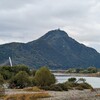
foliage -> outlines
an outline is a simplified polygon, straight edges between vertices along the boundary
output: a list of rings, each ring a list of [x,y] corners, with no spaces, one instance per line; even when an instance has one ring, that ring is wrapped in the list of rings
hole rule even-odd
[[[61,83],[57,83],[59,84],[53,84],[49,86],[45,86],[41,87],[41,89],[53,91],[68,91],[68,89],[66,85],[67,84]]]
[[[75,83],[67,81],[64,83],[66,85],[68,89],[74,89],[72,88],[78,86],[78,83]]]
[[[87,70],[91,73],[96,73],[97,72],[97,68],[95,67],[89,67]]]
[[[66,73],[96,73],[98,71],[96,67],[89,67],[87,68],[70,68],[66,70]]]
[[[3,77],[0,73],[0,85],[3,85],[4,81]]]
[[[64,83],[59,83],[56,85],[62,88],[62,90],[67,91],[68,91],[68,88],[66,84]]]
[[[4,96],[5,94],[5,90],[1,85],[0,87],[0,97]]]
[[[35,75],[35,80],[38,86],[50,86],[50,85],[55,83],[56,81],[54,76],[49,70],[47,67],[42,67],[38,70],[37,71]]]
[[[30,72],[31,76],[33,76],[34,77],[36,73],[36,70],[32,69]]]
[[[29,75],[30,73],[30,71],[28,67],[24,65],[17,65],[15,66],[11,66],[13,67],[7,66],[1,66],[0,68],[0,72],[4,79],[7,80],[11,79],[12,77],[12,76],[16,75],[19,71],[24,71],[28,73]]]
[[[80,83],[78,87],[82,87],[84,89],[93,89],[91,85],[87,83]]]
[[[79,78],[78,81],[79,83],[79,81],[85,83],[86,79],[84,78]]]
[[[13,77],[10,81],[10,87],[14,88],[13,87],[19,88],[23,88],[29,86],[31,83],[29,79],[29,78],[28,74],[24,71],[20,71],[20,72],[16,74],[17,75]]]
[[[49,89],[53,91],[63,91],[61,87],[58,85],[54,84],[50,86]]]
[[[11,67],[13,73],[14,71],[15,75],[17,73],[20,71],[24,71],[28,73],[29,74],[30,74],[30,70],[27,66],[23,65],[18,65]]]
[[[76,79],[77,78],[69,78],[68,81],[71,82],[75,83]]]

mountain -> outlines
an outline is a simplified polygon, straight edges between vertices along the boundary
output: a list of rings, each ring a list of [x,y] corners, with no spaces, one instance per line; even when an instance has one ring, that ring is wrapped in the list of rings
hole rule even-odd
[[[66,32],[59,29],[55,30],[52,30],[48,32],[43,36],[38,39],[37,40],[26,43],[15,43],[15,42],[2,45],[0,45],[0,65],[5,64],[6,60],[10,57],[12,58],[13,65],[20,64],[24,64],[29,66],[32,68],[36,68],[36,69],[42,66],[47,66],[51,69],[66,69],[72,67],[76,67],[74,68],[80,67],[84,67],[95,66],[99,68],[100,68],[100,53],[98,53],[95,49],[91,48],[79,43],[75,40],[68,36],[68,35]]]

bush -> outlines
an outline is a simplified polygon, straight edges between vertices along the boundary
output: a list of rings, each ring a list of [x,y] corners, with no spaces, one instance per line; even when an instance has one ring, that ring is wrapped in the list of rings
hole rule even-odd
[[[32,69],[30,72],[30,74],[34,77],[36,73],[36,70]]]
[[[30,78],[32,86],[36,86],[37,85],[36,81],[34,77],[32,77]]]
[[[39,86],[50,86],[50,85],[55,83],[56,81],[54,76],[49,70],[47,67],[41,67],[36,73],[34,79],[35,77],[36,84]]]
[[[69,77],[68,82],[73,82],[73,84],[76,80],[76,78],[70,78]]]
[[[51,85],[50,88],[50,90],[55,91],[63,91],[61,87],[55,84],[56,85]]]
[[[13,77],[10,81],[10,87],[12,88],[16,88],[14,87],[19,88],[23,88],[28,86],[32,83],[31,82],[28,75],[25,71],[20,71],[20,72],[16,74],[17,75]]]
[[[56,85],[62,88],[62,90],[67,91],[68,91],[68,88],[66,84],[63,83],[59,83]]]
[[[50,90],[50,86],[44,86],[40,87],[41,89],[46,90]]]
[[[90,84],[86,83],[80,83],[79,87],[80,86],[83,87],[85,89],[93,89],[93,88]]]
[[[41,89],[54,91],[64,91],[62,90],[67,91],[68,91],[68,89],[64,83],[60,83],[58,84],[54,84],[50,86],[45,86],[41,87]]]
[[[83,87],[79,86],[74,89],[80,90],[84,90]]]
[[[3,85],[4,81],[3,77],[0,73],[0,85]]]
[[[65,86],[66,85],[68,89],[72,89],[74,87],[78,86],[78,83],[68,82],[69,81],[65,82]]]
[[[86,79],[84,78],[79,78],[78,81],[79,83],[79,81],[85,83]]]

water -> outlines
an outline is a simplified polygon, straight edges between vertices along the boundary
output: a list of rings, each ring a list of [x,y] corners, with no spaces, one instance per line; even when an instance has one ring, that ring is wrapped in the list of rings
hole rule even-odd
[[[75,76],[76,79],[83,78],[85,78],[87,83],[88,83],[94,88],[100,88],[100,78],[96,77],[77,77]],[[63,75],[59,76],[61,75],[57,76],[55,74],[57,81],[57,83],[62,83],[67,81],[69,77],[70,78],[73,76],[61,76]]]

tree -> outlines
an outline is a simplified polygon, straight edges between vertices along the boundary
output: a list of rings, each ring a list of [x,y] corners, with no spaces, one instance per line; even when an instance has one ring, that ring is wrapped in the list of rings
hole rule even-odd
[[[30,83],[29,75],[24,71],[20,71],[20,72],[16,74],[16,76],[11,79],[10,82],[10,87],[24,88],[25,87],[29,86],[31,82]]]
[[[24,71],[28,73],[29,74],[30,74],[30,70],[27,66],[23,65],[17,65],[12,67],[12,72],[16,73],[15,74],[19,72],[20,71]]]
[[[54,76],[49,70],[47,67],[42,67],[36,72],[35,77],[35,79],[38,86],[50,86],[50,85],[55,83],[56,81],[55,77]]]

